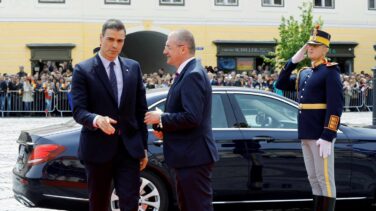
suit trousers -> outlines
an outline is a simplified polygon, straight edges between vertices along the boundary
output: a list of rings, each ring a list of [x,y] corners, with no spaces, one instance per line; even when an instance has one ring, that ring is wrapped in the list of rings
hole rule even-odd
[[[131,157],[123,145],[123,144],[119,136],[119,142],[117,154],[112,160],[104,163],[96,163],[84,162],[88,181],[89,203],[90,211],[105,211],[109,210],[112,188],[112,184],[116,191],[116,194],[119,198],[119,203],[110,205],[122,211],[138,211],[139,192],[141,183],[140,176],[140,161]]]
[[[176,177],[176,185],[178,200],[179,207],[180,211],[213,211],[212,201],[212,197],[213,193],[211,183],[212,171],[214,164],[213,163],[209,164],[199,166],[180,168],[175,168],[174,170]]]
[[[324,196],[329,197],[336,198],[335,174],[334,173],[334,146],[335,140],[333,140],[332,145],[332,150],[331,155],[326,158],[321,157],[319,151],[319,146],[316,145],[316,140],[308,140],[306,139],[301,141],[305,165],[308,176],[309,181],[311,186],[313,195],[320,196]]]

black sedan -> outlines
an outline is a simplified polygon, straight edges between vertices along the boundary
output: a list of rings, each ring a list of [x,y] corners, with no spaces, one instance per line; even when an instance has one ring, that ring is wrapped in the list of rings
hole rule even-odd
[[[216,163],[213,174],[214,204],[218,207],[225,205],[247,204],[253,206],[271,207],[277,204],[302,203],[308,206],[311,199],[311,190],[304,165],[300,142],[297,138],[297,120],[298,104],[293,101],[273,93],[233,87],[219,88],[214,87],[212,99],[212,122],[213,132],[220,155],[220,160]],[[79,136],[81,127],[72,120],[66,124],[58,125],[21,132],[19,139],[19,152],[17,161],[13,171],[13,189],[16,199],[27,206],[45,207],[62,209],[87,208],[88,200],[84,167],[77,158]],[[357,128],[341,125],[335,146],[335,169],[338,200],[375,202],[376,186],[376,129]],[[149,132],[149,164],[142,174],[140,210],[151,211],[165,211],[175,203],[173,176],[166,166],[163,156],[163,143],[152,135],[150,127]],[[167,91],[162,89],[147,93],[148,108],[153,110],[157,107],[163,110]],[[111,210],[118,210],[116,191],[112,191]]]

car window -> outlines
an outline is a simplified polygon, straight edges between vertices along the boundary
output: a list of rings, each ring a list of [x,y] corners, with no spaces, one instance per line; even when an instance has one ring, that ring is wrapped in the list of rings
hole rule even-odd
[[[247,94],[235,94],[235,98],[240,108],[245,120],[248,128],[274,128],[293,129],[297,129],[297,112],[298,112],[296,108],[282,101],[273,98],[262,96],[253,95]]]
[[[211,116],[212,124],[212,128],[228,128],[228,124],[225,112],[224,106],[222,100],[221,95],[217,94],[213,94],[212,97],[212,111]]]
[[[211,116],[212,122],[212,128],[228,128],[227,118],[226,117],[224,107],[222,100],[221,95],[217,94],[213,94],[212,97],[212,112]],[[150,110],[155,110],[156,106],[157,107],[163,111],[164,111],[165,105],[165,101],[164,101],[150,108]],[[149,124],[148,127],[150,129],[152,128]]]

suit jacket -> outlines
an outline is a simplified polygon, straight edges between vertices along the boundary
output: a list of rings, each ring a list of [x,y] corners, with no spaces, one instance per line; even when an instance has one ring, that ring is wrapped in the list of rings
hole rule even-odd
[[[142,80],[140,65],[134,60],[119,57],[123,79],[123,88],[119,108],[117,103],[107,74],[105,68],[97,54],[96,56],[80,63],[76,65],[73,75],[71,92],[73,104],[73,117],[78,123],[83,125],[80,136],[79,153],[79,158],[84,161],[100,163],[106,162],[112,159],[116,155],[119,137],[120,137],[126,149],[133,158],[144,158],[144,149],[147,149],[147,128],[144,122],[144,116],[147,110],[145,91]],[[97,114],[104,116],[108,116],[118,122],[114,126],[116,130],[115,135],[108,135],[99,129],[93,127],[93,120]]]
[[[210,82],[206,72],[200,64],[194,59],[187,64],[171,87],[168,94],[165,106],[165,111],[161,118],[163,126],[164,142],[164,154],[166,162],[170,167],[177,168],[202,165],[212,163],[218,160],[218,154],[212,133],[211,118],[211,108],[212,92]]]
[[[327,104],[327,109],[299,109],[298,118],[298,135],[299,139],[312,139],[316,140],[320,138],[330,142],[336,138],[343,107],[343,87],[340,78],[340,71],[338,65],[335,63],[323,63],[313,68],[306,67],[299,71],[298,77],[291,77],[292,71],[296,68],[297,64],[292,63],[290,59],[280,73],[276,86],[278,89],[298,91],[298,102],[301,104]]]

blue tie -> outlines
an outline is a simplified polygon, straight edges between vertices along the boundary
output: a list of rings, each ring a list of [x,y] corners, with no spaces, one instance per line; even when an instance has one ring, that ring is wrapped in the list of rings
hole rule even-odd
[[[116,101],[118,104],[118,94],[117,81],[115,73],[114,68],[115,63],[113,62],[111,62],[109,66],[110,68],[110,80],[111,86],[113,90]]]

